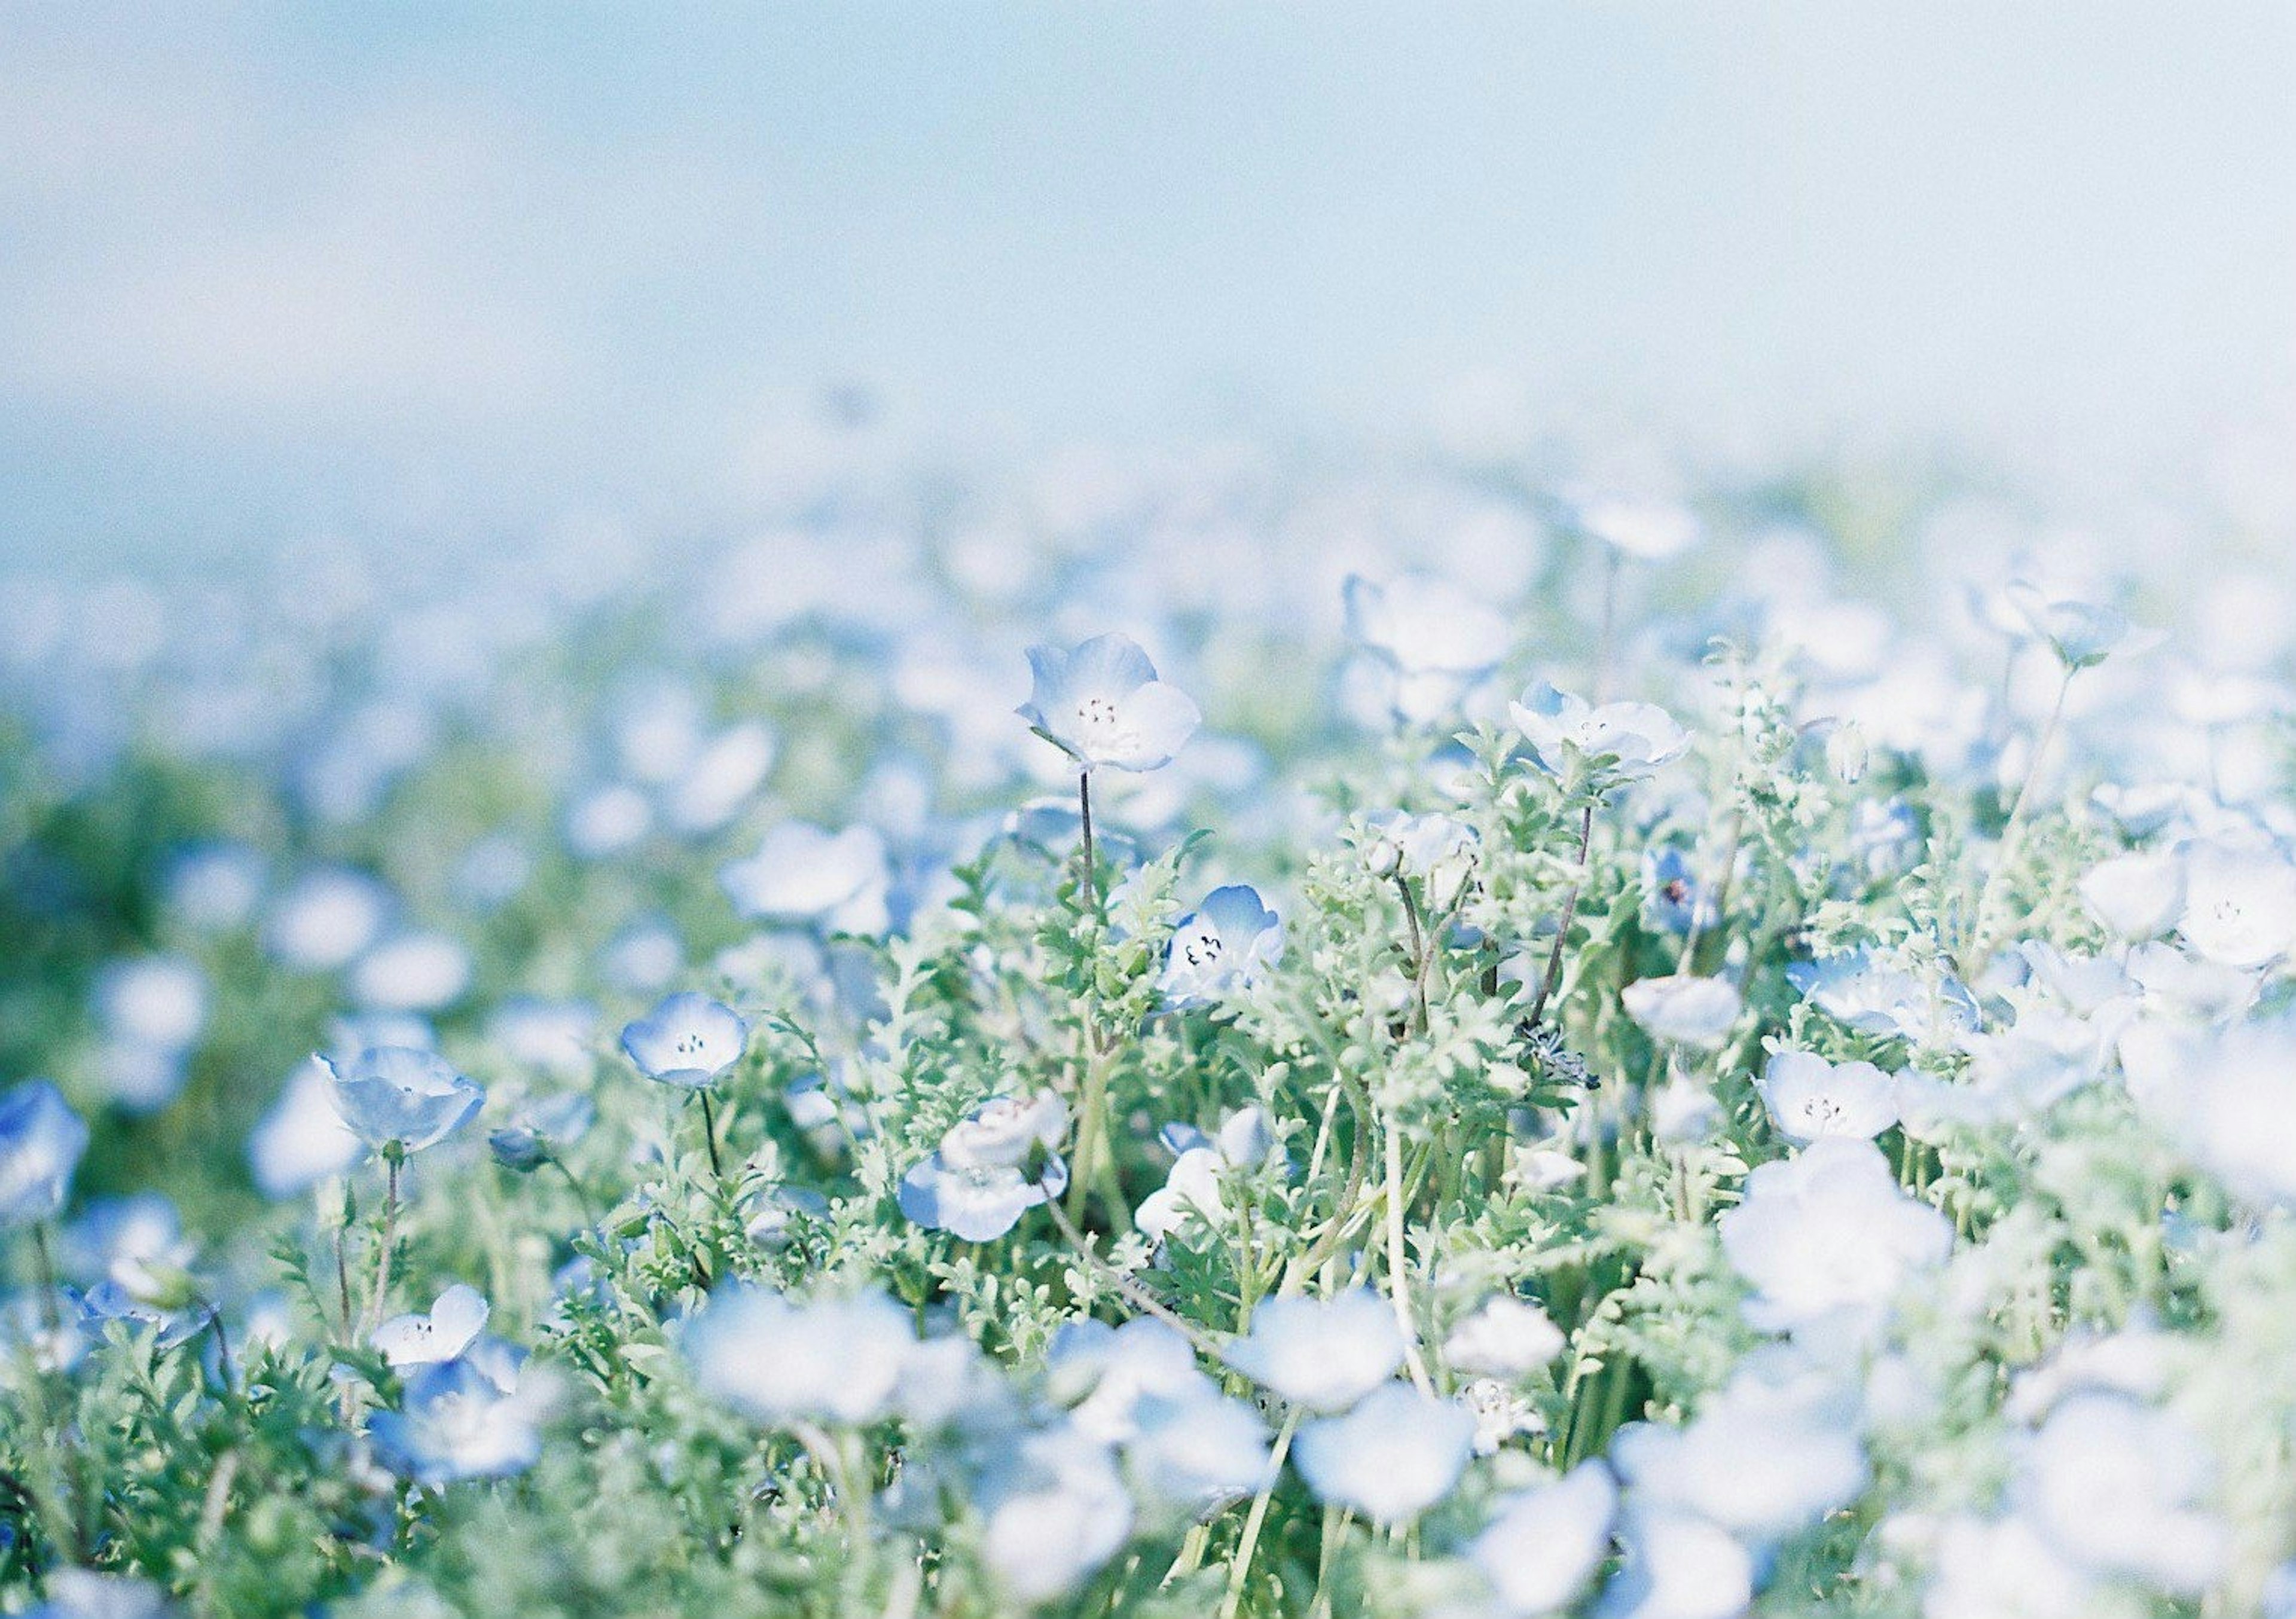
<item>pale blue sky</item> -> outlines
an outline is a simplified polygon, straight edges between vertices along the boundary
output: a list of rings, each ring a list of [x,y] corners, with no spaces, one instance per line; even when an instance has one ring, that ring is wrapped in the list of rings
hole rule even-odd
[[[1587,408],[1781,444],[1931,436],[2014,448],[2080,446],[2102,459],[2281,407],[2296,371],[2296,10],[2275,4],[1277,5],[1062,4],[12,9],[0,37],[0,553],[111,557],[313,535],[484,535],[603,513],[652,528],[734,519],[755,493],[745,470],[795,389],[844,378],[877,385],[922,432],[958,440],[1169,437],[1240,425],[1324,434],[1411,422],[1476,373],[1512,379],[1541,421]]]

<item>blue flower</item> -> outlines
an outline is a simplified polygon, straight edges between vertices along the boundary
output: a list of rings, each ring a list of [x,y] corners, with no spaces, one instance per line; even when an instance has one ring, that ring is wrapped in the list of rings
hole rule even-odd
[[[999,1096],[980,1106],[946,1132],[938,1150],[905,1174],[898,1192],[898,1206],[907,1219],[927,1229],[945,1230],[967,1241],[988,1241],[1008,1233],[1024,1212],[1060,1195],[1067,1184],[1067,1166],[1051,1149],[1066,1128],[1067,1109],[1056,1096],[1046,1092],[1031,1100]]]
[[[1455,711],[1472,684],[1505,659],[1513,641],[1507,618],[1483,601],[1442,579],[1424,575],[1405,575],[1383,586],[1351,574],[1343,585],[1348,634],[1386,666],[1393,679],[1390,703],[1398,720],[1427,724]]]
[[[1680,850],[1670,846],[1653,846],[1645,850],[1642,866],[1643,899],[1641,913],[1644,926],[1656,931],[1684,934],[1694,927],[1703,928],[1712,922],[1712,898],[1699,879],[1687,857]]]
[[[399,1410],[378,1412],[369,1427],[378,1456],[394,1471],[420,1484],[439,1486],[463,1480],[512,1476],[534,1465],[541,1451],[540,1423],[548,1408],[547,1390],[526,1376],[523,1353],[497,1339],[481,1339],[460,1357],[420,1367],[406,1382]]]
[[[0,1229],[53,1217],[62,1206],[71,1176],[88,1142],[88,1129],[51,1083],[29,1080],[0,1097]]]
[[[79,1301],[84,1324],[99,1335],[110,1322],[125,1322],[131,1329],[153,1329],[157,1348],[169,1349],[187,1342],[202,1330],[215,1315],[214,1306],[194,1297],[168,1300],[131,1289],[117,1280],[107,1278],[88,1291]]]
[[[447,1288],[434,1302],[429,1313],[414,1312],[396,1317],[379,1325],[370,1336],[371,1345],[381,1351],[394,1368],[405,1369],[444,1362],[462,1356],[478,1338],[491,1312],[485,1296],[467,1285],[457,1283]]]
[[[46,1577],[47,1599],[26,1612],[25,1619],[164,1619],[174,1611],[162,1587],[144,1578],[73,1568],[58,1568]]]
[[[1168,946],[1159,987],[1166,1006],[1175,1009],[1205,1006],[1254,985],[1279,958],[1283,940],[1281,920],[1249,885],[1228,885],[1210,892],[1199,909],[1178,920]]]
[[[388,1046],[366,1050],[345,1063],[323,1058],[332,1083],[332,1099],[342,1121],[370,1147],[379,1151],[412,1152],[430,1146],[455,1130],[475,1114],[485,1099],[482,1090],[432,1052],[407,1047]]]
[[[1468,1410],[1398,1383],[1378,1388],[1346,1415],[1311,1421],[1300,1430],[1294,1448],[1295,1466],[1320,1500],[1355,1510],[1382,1526],[1408,1523],[1450,1492],[1463,1473],[1472,1451],[1475,1423]]]
[[[700,993],[686,992],[665,997],[646,1018],[627,1025],[620,1038],[623,1050],[643,1072],[659,1083],[691,1090],[707,1088],[744,1054],[749,1031],[746,1022],[728,1007]]]
[[[594,1105],[588,1096],[570,1092],[529,1100],[521,1107],[509,1124],[490,1132],[488,1144],[498,1164],[522,1173],[533,1171],[555,1156],[559,1149],[579,1141],[594,1122]]]
[[[1285,1296],[1263,1300],[1254,1311],[1249,1335],[1228,1346],[1225,1357],[1230,1365],[1292,1402],[1319,1411],[1342,1410],[1390,1378],[1405,1359],[1406,1345],[1390,1304],[1367,1288],[1356,1288],[1324,1299]]]
[[[1554,775],[1566,775],[1577,764],[1600,764],[1610,781],[1643,778],[1681,754],[1688,746],[1688,735],[1662,708],[1641,702],[1614,702],[1594,707],[1584,699],[1543,683],[1529,689],[1510,707],[1510,715],[1529,743],[1540,766]]]
[[[1034,679],[1030,698],[1017,711],[1037,732],[1073,756],[1086,772],[1103,765],[1137,773],[1168,765],[1201,724],[1201,711],[1186,695],[1159,680],[1154,666],[1139,646],[1126,636],[1111,634],[1087,640],[1069,652],[1040,644],[1027,653]]]
[[[816,927],[825,932],[875,936],[888,928],[890,876],[885,839],[872,827],[858,824],[834,834],[809,822],[787,822],[767,832],[756,855],[724,866],[719,883],[743,917],[784,925]]]
[[[1809,961],[1788,963],[1785,976],[1802,996],[1829,1016],[1862,1033],[1935,1043],[1977,1028],[1981,1015],[1974,997],[1957,977],[1945,972],[1932,986],[1906,969],[1888,965],[1865,948]]]
[[[917,1340],[909,1313],[881,1292],[797,1303],[776,1292],[735,1284],[716,1292],[685,1329],[681,1347],[702,1391],[766,1424],[808,1421],[861,1425],[884,1416],[916,1352]]]

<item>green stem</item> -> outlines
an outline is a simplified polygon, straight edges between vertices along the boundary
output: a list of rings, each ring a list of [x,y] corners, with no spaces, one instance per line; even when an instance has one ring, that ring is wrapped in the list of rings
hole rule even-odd
[[[1386,1226],[1390,1299],[1404,1340],[1406,1363],[1414,1384],[1423,1394],[1433,1395],[1433,1386],[1420,1353],[1418,1331],[1409,1294],[1407,1250],[1405,1235],[1403,1165],[1399,1129],[1390,1113],[1383,1131],[1386,1186]]]
[[[1249,1572],[1274,1492],[1301,1417],[1296,1406],[1287,1415],[1273,1446],[1264,1483],[1250,1504],[1238,1547],[1231,1564],[1229,1582],[1220,1612],[1221,1619],[1236,1619],[1248,1584]]]

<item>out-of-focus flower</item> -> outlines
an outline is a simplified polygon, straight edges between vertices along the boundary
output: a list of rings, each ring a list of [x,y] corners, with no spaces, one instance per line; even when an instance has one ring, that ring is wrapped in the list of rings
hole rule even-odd
[[[1451,1492],[1471,1458],[1475,1430],[1474,1417],[1462,1407],[1397,1382],[1375,1389],[1345,1415],[1318,1419],[1301,1427],[1295,1441],[1294,1456],[1299,1471],[1320,1500],[1352,1509],[1382,1526],[1411,1522]]]
[[[406,1380],[399,1409],[377,1412],[369,1426],[379,1456],[396,1472],[422,1484],[438,1487],[464,1480],[509,1477],[529,1468],[541,1455],[541,1423],[554,1402],[554,1388],[525,1365],[522,1353],[496,1340],[483,1340],[458,1358],[419,1366]]]
[[[485,1099],[483,1091],[432,1052],[414,1048],[390,1046],[368,1049],[345,1062],[323,1058],[332,1083],[332,1101],[344,1124],[372,1149],[382,1152],[413,1152],[430,1147],[454,1132],[476,1113]]]
[[[1058,1427],[1030,1434],[996,1456],[980,1481],[977,1503],[984,1515],[983,1556],[1007,1594],[1022,1606],[1033,1607],[1073,1592],[1121,1548],[1132,1527],[1134,1506],[1109,1449],[1070,1430]]]
[[[2214,1469],[2198,1437],[2182,1421],[2115,1394],[2085,1393],[2070,1397],[2052,1413],[2026,1449],[2013,1495],[2053,1548],[2071,1563],[2102,1574],[2136,1576],[2171,1593],[2193,1594],[2217,1576],[2230,1549],[2230,1531],[2220,1517],[2199,1505]]]
[[[175,1611],[163,1587],[144,1578],[64,1566],[47,1574],[45,1599],[26,1610],[25,1619],[165,1619]]]
[[[1366,818],[1368,834],[1364,844],[1366,863],[1376,876],[1386,877],[1398,874],[1418,879],[1423,883],[1426,907],[1437,916],[1447,913],[1464,892],[1474,869],[1479,839],[1475,830],[1452,816],[1437,814],[1414,814],[1391,811]]]
[[[1528,689],[1509,708],[1514,724],[1524,736],[1540,766],[1554,775],[1565,775],[1579,765],[1598,766],[1610,781],[1631,780],[1648,776],[1688,748],[1688,735],[1664,710],[1645,702],[1614,702],[1597,707],[1545,683]]]
[[[1678,503],[1662,500],[1604,495],[1581,497],[1575,515],[1580,529],[1622,554],[1650,560],[1664,560],[1685,552],[1698,543],[1702,530],[1695,514]]]
[[[1831,1017],[1864,1034],[1900,1036],[1919,1043],[1941,1043],[1976,1026],[1980,1009],[1967,987],[1949,973],[1940,973],[1931,984],[1906,969],[1890,966],[1860,948],[1813,961],[1790,963],[1785,970],[1790,982],[1810,1002]]]
[[[2005,598],[2034,635],[2047,644],[2068,671],[2077,671],[2103,661],[2117,650],[2148,644],[2151,638],[2136,636],[2125,615],[2112,607],[2065,599],[2053,599],[2031,583],[2018,580],[2005,587]]]
[[[521,1104],[508,1123],[488,1133],[488,1147],[498,1163],[518,1173],[530,1173],[585,1136],[594,1119],[595,1108],[590,1098],[577,1092],[532,1099]]]
[[[0,1099],[0,1229],[53,1218],[62,1207],[72,1175],[88,1143],[88,1128],[49,1082],[35,1080],[19,1083]]]
[[[774,1292],[737,1285],[720,1288],[687,1323],[682,1349],[702,1391],[765,1424],[799,1420],[852,1424],[872,1422],[886,1411],[916,1339],[907,1313],[879,1292],[799,1303]]]
[[[1177,1157],[1164,1185],[1143,1201],[1134,1218],[1137,1230],[1155,1241],[1162,1241],[1196,1218],[1215,1228],[1225,1225],[1231,1214],[1219,1191],[1222,1180],[1231,1173],[1252,1171],[1283,1162],[1283,1147],[1269,1127],[1265,1110],[1256,1107],[1238,1110],[1224,1122],[1215,1137],[1188,1124],[1169,1124],[1161,1133],[1162,1141]]]
[[[828,933],[881,935],[889,925],[890,871],[885,843],[874,828],[857,824],[835,834],[805,822],[786,822],[768,831],[754,856],[726,865],[720,881],[737,910],[745,917],[784,925],[810,926]]]
[[[1211,1005],[1253,986],[1276,963],[1283,947],[1283,928],[1278,915],[1264,904],[1256,890],[1247,885],[1228,885],[1211,891],[1199,908],[1176,923],[1158,985],[1165,1004],[1173,1010]]]
[[[1827,1136],[1841,1136],[1870,1141],[1898,1121],[1895,1083],[1874,1065],[1859,1060],[1834,1064],[1813,1053],[1788,1049],[1773,1054],[1757,1084],[1774,1123],[1782,1134],[1800,1143]]]
[[[1725,979],[1691,975],[1675,975],[1640,980],[1625,987],[1620,1001],[1634,1021],[1659,1043],[1710,1051],[1720,1048],[1742,1008],[1738,990]]]
[[[1386,667],[1392,680],[1390,703],[1398,718],[1412,724],[1431,723],[1455,710],[1469,688],[1506,658],[1512,641],[1508,622],[1501,614],[1446,581],[1423,575],[1406,575],[1384,585],[1351,575],[1344,585],[1347,633]]]
[[[1543,1308],[1509,1294],[1493,1296],[1454,1327],[1443,1345],[1444,1359],[1454,1370],[1518,1382],[1551,1363],[1565,1346],[1565,1337]]]
[[[1795,1331],[1820,1327],[1839,1312],[1858,1329],[1872,1325],[1911,1273],[1943,1260],[1952,1245],[1952,1228],[1938,1210],[1903,1193],[1881,1151],[1867,1141],[1835,1136],[1816,1140],[1794,1157],[1757,1166],[1748,1177],[1742,1203],[1718,1218],[1723,1247],[1732,1266],[1757,1289],[1746,1310],[1750,1320],[1767,1329]]]
[[[1753,1595],[1754,1561],[1749,1550],[1722,1528],[1692,1514],[1634,1508],[1625,1515],[1620,1533],[1626,1557],[1595,1611],[1600,1619],[1732,1619],[1745,1609]]]
[[[1070,755],[1086,771],[1105,766],[1134,772],[1157,769],[1168,763],[1201,724],[1201,713],[1188,696],[1159,679],[1153,666],[1141,648],[1125,635],[1111,634],[1089,639],[1068,652],[1049,645],[1032,647],[1028,655],[1034,680],[1030,698],[1017,711],[1037,732]]]
[[[367,1151],[366,1143],[345,1121],[335,1103],[332,1074],[325,1059],[314,1055],[291,1072],[276,1100],[250,1133],[246,1152],[256,1185],[266,1196],[276,1199],[294,1196],[331,1175],[340,1173],[356,1165]]]
[[[1469,1546],[1468,1557],[1487,1581],[1503,1612],[1521,1619],[1562,1610],[1581,1590],[1609,1549],[1618,1493],[1614,1480],[1602,1461],[1583,1462],[1556,1482],[1501,1500],[1488,1525]]]
[[[2169,929],[2184,909],[2184,865],[2172,853],[2145,851],[2115,855],[2100,863],[2079,879],[2079,894],[2091,914],[2117,937],[2128,941],[2151,940]]]
[[[1406,1345],[1390,1304],[1366,1288],[1353,1288],[1324,1300],[1290,1296],[1263,1300],[1255,1309],[1249,1335],[1228,1345],[1225,1357],[1233,1367],[1282,1396],[1313,1411],[1332,1412],[1346,1409],[1391,1377],[1403,1361]]]
[[[709,1086],[745,1053],[749,1032],[748,1024],[729,1007],[700,993],[689,992],[667,996],[645,1018],[627,1024],[620,1035],[623,1051],[647,1077],[673,1087],[696,1091]]]

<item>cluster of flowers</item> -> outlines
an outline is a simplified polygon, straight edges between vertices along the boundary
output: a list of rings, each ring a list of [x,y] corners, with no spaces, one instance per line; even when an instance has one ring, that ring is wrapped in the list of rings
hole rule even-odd
[[[1506,587],[1384,567],[1332,581],[1337,664],[1281,611],[1224,619],[1144,559],[1131,601],[1164,593],[1177,681],[1119,633],[990,656],[913,612],[898,643],[865,626],[907,592],[809,529],[708,568],[709,657],[606,682],[526,619],[499,632],[500,666],[439,673],[415,630],[323,740],[89,729],[56,697],[29,704],[21,926],[54,941],[0,988],[0,1056],[55,1074],[0,1092],[0,1609],[43,1613],[1413,1615],[1450,1619],[1714,1619],[1824,1611],[1949,1619],[2296,1612],[2296,832],[2287,728],[2291,649],[2218,596],[2146,595],[2222,633],[2195,654],[2141,633],[2100,593],[1995,579],[1952,628],[1900,626],[1848,592],[1824,547],[1741,501],[1492,496],[1489,474],[1396,503]],[[1020,581],[992,524],[943,557],[949,600],[1055,617],[1083,537]],[[1203,503],[1101,493],[1070,528],[1228,543]]]

